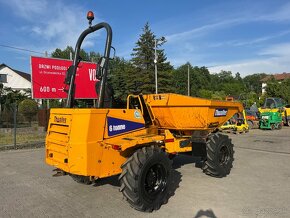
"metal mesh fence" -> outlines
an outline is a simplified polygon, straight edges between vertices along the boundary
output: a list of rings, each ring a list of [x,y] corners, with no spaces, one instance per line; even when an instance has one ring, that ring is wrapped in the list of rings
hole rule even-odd
[[[18,111],[17,105],[13,104],[9,109],[2,110],[0,114],[0,150],[15,148],[30,147],[35,147],[44,146],[48,116],[48,110],[38,110],[37,114],[32,115],[28,117]]]

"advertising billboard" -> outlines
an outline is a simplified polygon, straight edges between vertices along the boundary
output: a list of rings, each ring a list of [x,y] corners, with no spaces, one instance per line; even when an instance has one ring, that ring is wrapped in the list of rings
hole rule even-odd
[[[36,99],[62,99],[67,97],[67,93],[63,90],[69,88],[64,83],[66,71],[72,64],[72,60],[67,60],[51,58],[38,57],[32,56],[31,59],[32,90],[32,97]],[[80,99],[94,99],[98,98],[95,90],[96,78],[96,70],[97,64],[88,62],[80,62],[77,70],[75,82],[75,98]]]

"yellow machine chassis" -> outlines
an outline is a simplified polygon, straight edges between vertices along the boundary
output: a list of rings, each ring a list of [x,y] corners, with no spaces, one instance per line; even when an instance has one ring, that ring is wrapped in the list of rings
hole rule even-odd
[[[46,140],[46,163],[71,174],[103,178],[121,173],[121,166],[137,149],[154,144],[164,149],[165,152],[173,154],[183,152],[188,152],[192,150],[192,144],[190,140],[196,140],[205,139],[210,132],[220,126],[238,111],[242,111],[242,105],[236,102],[217,101],[213,101],[172,94],[163,94],[159,95],[150,95],[144,96],[145,103],[142,107],[129,109],[129,103],[127,109],[76,109],[72,108],[58,109],[51,109],[48,130]],[[143,115],[144,115],[145,107],[149,110],[150,118],[152,122],[150,125],[146,124]],[[228,112],[223,116],[215,116],[216,111],[220,109]],[[131,98],[140,98],[140,96],[131,96]],[[119,124],[118,122],[123,122],[126,124]],[[112,124],[109,122],[117,122]]]

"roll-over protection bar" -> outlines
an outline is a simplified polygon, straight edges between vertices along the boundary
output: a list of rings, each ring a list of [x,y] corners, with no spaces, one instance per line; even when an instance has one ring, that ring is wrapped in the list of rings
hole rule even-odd
[[[74,106],[75,88],[75,78],[78,65],[81,59],[79,55],[81,47],[81,45],[84,39],[87,35],[103,28],[105,28],[107,33],[105,50],[104,52],[104,56],[103,56],[105,60],[102,70],[102,80],[101,80],[99,96],[97,105],[98,109],[103,107],[105,86],[107,80],[108,66],[110,54],[111,45],[112,41],[112,30],[109,24],[108,24],[104,22],[92,26],[91,26],[84,31],[82,32],[77,41],[75,48],[75,53],[72,67],[73,71],[70,79],[70,83],[68,93],[66,104],[67,109],[68,108],[72,108]]]

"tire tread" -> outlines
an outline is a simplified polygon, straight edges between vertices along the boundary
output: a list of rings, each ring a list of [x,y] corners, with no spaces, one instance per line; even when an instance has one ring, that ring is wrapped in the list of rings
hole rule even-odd
[[[119,191],[122,192],[124,197],[133,208],[137,210],[147,212],[151,212],[154,210],[158,210],[163,203],[168,202],[168,198],[167,187],[162,194],[163,198],[155,200],[150,203],[144,200],[138,191],[138,184],[139,178],[141,178],[140,174],[146,162],[151,160],[155,155],[160,155],[165,162],[168,168],[168,174],[170,173],[171,167],[171,162],[163,151],[156,145],[152,145],[147,147],[143,147],[134,152],[134,154],[129,158],[126,161],[121,167],[122,168],[122,172],[118,179],[121,184]],[[166,178],[169,179],[169,176]]]

